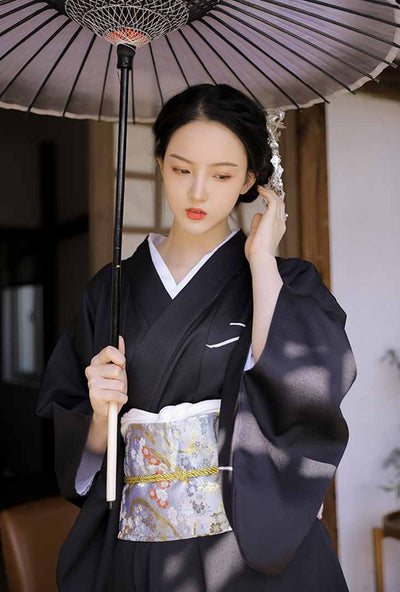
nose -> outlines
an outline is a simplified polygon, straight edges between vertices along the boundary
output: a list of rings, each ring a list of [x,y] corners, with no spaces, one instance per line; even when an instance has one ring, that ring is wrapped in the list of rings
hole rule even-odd
[[[199,204],[203,203],[207,201],[207,192],[206,183],[204,177],[200,175],[193,175],[193,180],[190,193],[190,198],[193,203]]]

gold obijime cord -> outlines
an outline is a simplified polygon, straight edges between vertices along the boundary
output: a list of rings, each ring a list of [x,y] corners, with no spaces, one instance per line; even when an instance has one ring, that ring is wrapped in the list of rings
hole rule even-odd
[[[188,481],[189,478],[213,475],[218,473],[218,466],[214,466],[209,468],[193,469],[187,471],[180,468],[181,467],[176,468],[174,472],[164,473],[158,473],[150,475],[140,476],[124,477],[125,483],[131,484],[142,483],[169,481],[177,479],[181,481]]]

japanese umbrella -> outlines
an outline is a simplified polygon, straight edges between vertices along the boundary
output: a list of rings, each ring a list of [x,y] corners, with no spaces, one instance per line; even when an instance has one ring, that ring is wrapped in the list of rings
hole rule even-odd
[[[118,156],[112,273],[110,343],[118,349],[121,269],[121,250],[127,122],[153,122],[166,99],[180,90],[199,83],[228,83],[251,97],[267,112],[276,178],[268,185],[282,191],[276,139],[285,110],[307,107],[340,93],[352,92],[371,79],[378,83],[377,75],[386,67],[398,67],[393,62],[400,48],[400,0],[341,0],[328,2],[313,0],[0,0],[0,107],[51,115],[112,121],[119,120]],[[117,402],[109,404],[107,462],[107,500],[111,509],[115,500],[115,483],[117,451]]]

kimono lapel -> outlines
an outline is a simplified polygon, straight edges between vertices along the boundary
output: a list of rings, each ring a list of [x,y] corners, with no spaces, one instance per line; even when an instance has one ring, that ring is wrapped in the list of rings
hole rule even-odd
[[[165,289],[152,261],[147,240],[142,243],[127,263],[125,272],[129,282],[130,294],[126,322],[126,335],[137,334],[137,329],[133,326],[135,318],[130,318],[132,308],[137,307],[146,323],[138,342],[127,353],[127,372],[130,379],[130,390],[133,394],[132,404],[136,407],[145,408],[151,411],[156,411],[161,400],[164,388],[171,373],[180,348],[195,324],[201,321],[232,279],[238,275],[247,263],[244,251],[246,235],[240,230],[208,259],[184,288],[172,300]],[[140,367],[140,372],[135,373],[135,367]]]

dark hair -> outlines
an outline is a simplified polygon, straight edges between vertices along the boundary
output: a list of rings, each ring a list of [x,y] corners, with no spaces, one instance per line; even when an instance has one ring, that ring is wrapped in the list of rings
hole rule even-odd
[[[253,202],[259,195],[256,186],[266,184],[273,171],[273,166],[271,162],[272,152],[268,142],[268,132],[266,128],[266,115],[259,105],[236,88],[226,84],[199,84],[190,87],[170,98],[162,108],[152,126],[155,141],[153,149],[153,157],[164,159],[165,153],[172,134],[180,127],[193,121],[204,120],[216,121],[224,125],[237,135],[243,144],[247,155],[247,172],[251,171],[255,174],[256,180],[247,192],[238,198],[235,207],[242,202]]]

